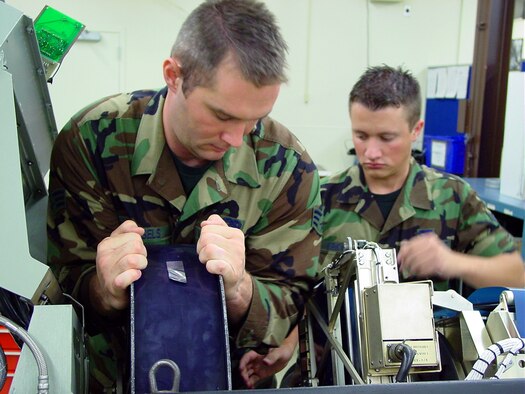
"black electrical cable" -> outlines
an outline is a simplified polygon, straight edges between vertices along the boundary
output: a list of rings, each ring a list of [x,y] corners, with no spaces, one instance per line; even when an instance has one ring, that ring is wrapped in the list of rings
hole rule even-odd
[[[395,382],[406,382],[407,380],[408,374],[413,362],[414,358],[416,354],[416,350],[409,346],[404,343],[400,343],[394,347],[394,357],[401,360],[401,364],[397,374],[395,378]]]

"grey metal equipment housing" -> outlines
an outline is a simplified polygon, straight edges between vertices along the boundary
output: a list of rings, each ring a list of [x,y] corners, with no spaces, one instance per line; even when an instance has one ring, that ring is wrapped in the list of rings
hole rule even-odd
[[[45,178],[49,168],[49,162],[52,146],[57,134],[57,129],[32,20],[21,12],[2,1],[0,7],[0,120],[2,133],[0,177],[2,184],[0,191],[0,216],[3,222],[0,228],[0,239],[2,254],[0,261],[0,289],[5,294],[9,294],[31,306],[29,326],[23,328],[5,324],[19,333],[18,337],[27,339],[29,346],[23,346],[9,392],[31,393],[80,393],[87,392],[85,353],[83,339],[83,327],[72,305],[57,305],[64,299],[58,282],[46,264],[46,229],[47,189]]]

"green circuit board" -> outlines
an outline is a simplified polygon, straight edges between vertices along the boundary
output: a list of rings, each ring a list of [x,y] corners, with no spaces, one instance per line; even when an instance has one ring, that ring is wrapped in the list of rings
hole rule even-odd
[[[35,21],[34,25],[37,38],[42,56],[47,58],[53,62],[58,63],[62,60],[70,48],[84,28],[83,24],[46,5]]]

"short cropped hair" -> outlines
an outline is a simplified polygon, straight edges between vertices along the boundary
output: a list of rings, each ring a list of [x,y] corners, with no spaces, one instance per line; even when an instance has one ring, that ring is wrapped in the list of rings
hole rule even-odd
[[[228,54],[232,54],[244,78],[258,87],[286,82],[286,55],[289,48],[281,35],[274,16],[263,3],[253,0],[209,0],[204,2],[193,11],[184,22],[172,48],[171,55],[180,61],[184,80],[183,89],[184,94],[188,94],[195,86],[209,86],[213,83],[217,68]]]
[[[349,97],[349,106],[353,103],[359,103],[374,111],[392,106],[398,108],[402,106],[406,107],[407,120],[411,129],[420,120],[421,110],[421,96],[419,83],[410,72],[399,68],[395,69],[386,65],[382,65],[368,68],[351,90]]]

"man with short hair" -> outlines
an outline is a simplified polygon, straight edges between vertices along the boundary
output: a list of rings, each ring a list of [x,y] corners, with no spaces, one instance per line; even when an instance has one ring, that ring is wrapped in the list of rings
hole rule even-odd
[[[450,279],[460,279],[472,287],[503,286],[524,287],[524,266],[511,235],[501,227],[493,215],[468,184],[458,177],[419,165],[411,156],[412,144],[422,131],[424,123],[420,118],[421,98],[419,83],[409,72],[387,66],[370,67],[360,78],[351,91],[349,101],[353,141],[358,161],[356,165],[321,180],[322,224],[321,267],[325,267],[344,251],[347,238],[378,243],[382,248],[396,248],[401,280],[433,279],[435,290],[448,290]],[[287,363],[298,340],[298,332],[294,330],[284,344],[265,358],[251,353],[247,358],[243,376],[248,383],[254,385],[258,379],[249,380],[248,371],[256,370],[259,376],[266,376],[273,372],[273,362]],[[326,298],[324,294],[318,293],[318,306],[324,307]]]
[[[122,327],[126,324],[130,284],[139,279],[147,263],[147,245],[195,244],[200,259],[210,273],[223,275],[228,316],[235,347],[257,349],[262,352],[279,345],[301,317],[318,268],[319,236],[313,224],[313,210],[319,203],[319,181],[316,167],[300,142],[283,126],[268,116],[278,96],[281,84],[286,81],[285,69],[287,48],[273,16],[261,1],[209,0],[197,7],[184,22],[169,57],[163,64],[165,87],[159,90],[143,90],[104,98],[76,114],[59,135],[52,154],[48,218],[49,262],[65,291],[72,294],[86,307],[86,318],[93,334],[116,335],[124,347]],[[111,382],[113,367],[95,363],[97,381]],[[97,352],[121,358],[122,352],[112,348]]]
[[[402,280],[432,278],[437,291],[449,289],[449,279],[459,279],[471,287],[502,286],[524,287],[523,262],[510,234],[501,227],[493,215],[468,184],[460,178],[418,164],[411,156],[411,146],[420,134],[424,123],[420,118],[421,96],[418,82],[409,72],[384,65],[370,68],[362,75],[351,91],[349,99],[349,108],[352,127],[352,137],[359,164],[322,180],[323,232],[321,251],[321,262],[323,267],[343,250],[346,237],[378,243],[382,248],[396,248]]]

